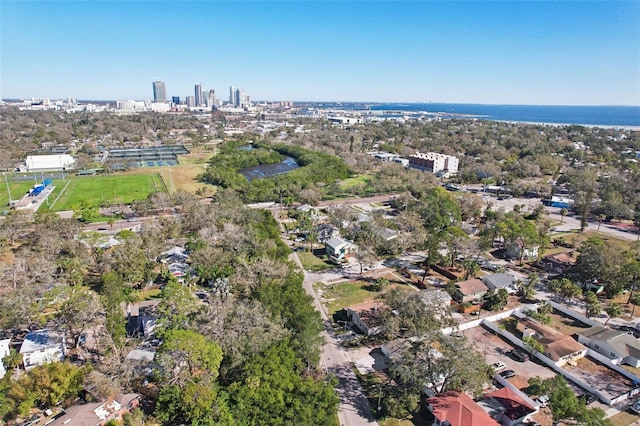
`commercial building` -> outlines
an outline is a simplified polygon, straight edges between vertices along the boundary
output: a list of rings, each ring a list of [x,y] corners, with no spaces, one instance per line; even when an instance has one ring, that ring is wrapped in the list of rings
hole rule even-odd
[[[161,81],[154,81],[153,84],[153,88],[154,102],[157,103],[165,103],[167,99],[166,94],[166,90],[165,83]]]
[[[195,101],[195,106],[198,107],[203,105],[203,97],[202,84],[196,84],[194,89]]]
[[[74,167],[75,160],[71,155],[63,154],[59,154],[57,155],[39,155],[27,156],[24,165],[19,168],[22,172],[64,170]]]
[[[446,176],[454,174],[458,172],[459,161],[458,158],[449,155],[432,152],[423,153],[417,152],[409,157],[409,166],[421,170],[430,172],[442,176]]]

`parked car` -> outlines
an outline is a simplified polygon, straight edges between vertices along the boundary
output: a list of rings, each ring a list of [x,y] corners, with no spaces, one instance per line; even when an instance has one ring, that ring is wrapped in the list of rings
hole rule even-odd
[[[594,395],[590,393],[589,393],[582,395],[577,398],[584,400],[586,406],[596,401],[598,398]]]
[[[498,374],[503,378],[506,379],[508,379],[516,376],[515,372],[512,370],[505,370]]]
[[[547,395],[542,395],[537,398],[537,402],[539,403],[541,407],[546,407],[549,402],[549,396]]]
[[[520,362],[525,362],[529,360],[529,355],[524,352],[520,350],[516,349],[515,349],[511,351],[510,352],[510,356],[516,360]]]
[[[639,414],[640,414],[640,401],[637,401],[633,404],[632,404],[630,408],[634,413]]]
[[[505,369],[506,368],[506,364],[503,362],[499,361],[491,365],[492,369],[496,372],[500,372],[500,371]]]
[[[637,338],[640,338],[640,330],[634,327],[630,326],[626,326],[622,325],[623,326],[611,327],[616,329],[618,329],[617,330],[626,332],[628,334],[632,335]]]

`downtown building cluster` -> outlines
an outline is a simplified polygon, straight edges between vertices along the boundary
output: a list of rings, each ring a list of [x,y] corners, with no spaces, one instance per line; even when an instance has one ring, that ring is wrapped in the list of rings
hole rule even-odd
[[[184,109],[185,107],[191,109],[204,109],[208,110],[217,109],[222,107],[243,109],[251,107],[250,96],[243,90],[230,85],[229,92],[229,100],[226,104],[220,99],[216,98],[216,93],[214,89],[207,90],[203,89],[202,83],[194,85],[194,94],[185,96],[182,100],[179,96],[172,96],[171,102],[168,102],[166,86],[163,81],[154,81],[152,85],[153,87],[153,103],[167,106],[161,106],[151,107],[152,110],[173,109]]]

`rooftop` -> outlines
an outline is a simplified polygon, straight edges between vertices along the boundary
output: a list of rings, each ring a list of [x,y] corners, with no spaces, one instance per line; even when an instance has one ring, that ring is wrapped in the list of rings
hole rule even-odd
[[[41,329],[43,330],[32,331],[27,334],[23,343],[20,349],[21,354],[39,351],[52,347],[60,346],[63,342],[64,335],[63,334],[46,329]]]
[[[435,397],[428,398],[427,401],[434,415],[442,422],[446,421],[452,426],[499,426],[499,424],[493,419],[474,401],[466,393],[448,392],[448,393]]]
[[[537,411],[535,407],[526,402],[522,397],[508,387],[505,387],[485,395],[484,399],[494,399],[500,406],[504,408],[503,414],[512,420],[519,419],[529,414],[531,414]]]
[[[472,294],[488,290],[487,286],[479,279],[474,278],[468,280],[459,282],[455,284],[456,288],[464,295]]]
[[[544,346],[544,354],[551,358],[552,360],[557,361],[567,356],[580,351],[586,350],[587,348],[572,338],[546,326],[528,318],[519,320],[516,328],[524,334],[530,334],[538,342]]]

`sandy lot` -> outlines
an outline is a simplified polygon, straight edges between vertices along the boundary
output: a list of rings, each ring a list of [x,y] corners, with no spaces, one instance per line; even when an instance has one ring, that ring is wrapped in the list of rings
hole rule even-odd
[[[515,377],[508,380],[513,384],[520,389],[527,388],[529,379],[538,376],[542,378],[549,378],[555,376],[554,372],[546,367],[533,361],[519,362],[510,357],[507,352],[515,348],[509,344],[509,343],[487,329],[480,326],[464,331],[464,335],[476,346],[476,350],[484,355],[487,364],[492,364],[496,362],[501,361],[506,364],[506,369],[510,369],[517,373]]]

